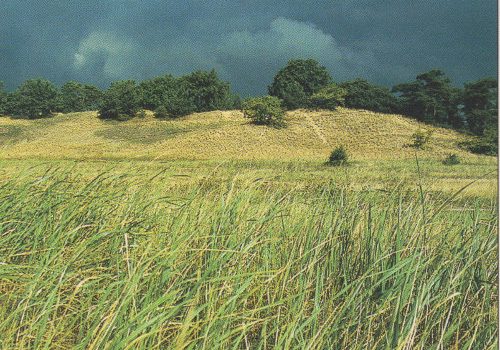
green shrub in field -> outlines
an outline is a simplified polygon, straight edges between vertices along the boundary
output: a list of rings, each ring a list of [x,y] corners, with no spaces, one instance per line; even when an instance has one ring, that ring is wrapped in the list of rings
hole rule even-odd
[[[136,114],[137,117],[140,118],[145,118],[146,116],[146,110],[142,109],[139,109],[139,110]]]
[[[472,138],[459,144],[459,146],[473,153],[494,156],[498,154],[498,131],[496,125],[494,126],[491,125],[484,130],[483,135]]]
[[[344,99],[346,94],[346,90],[336,84],[332,83],[323,88],[318,92],[313,94],[309,99],[309,103],[310,107],[317,109],[335,110],[338,106],[342,106],[344,103]]]
[[[333,166],[335,166],[346,165],[348,161],[349,157],[347,152],[344,146],[340,146],[335,149],[332,152],[328,160],[327,164]]]
[[[159,106],[159,107],[155,109],[154,114],[155,117],[160,119],[164,119],[169,117],[169,115],[168,111],[166,107],[162,105]]]
[[[460,160],[459,156],[456,154],[449,154],[442,162],[443,164],[448,165],[453,165],[460,164],[461,161]]]
[[[285,114],[282,108],[280,99],[273,96],[263,96],[265,97],[250,98],[242,102],[242,108],[244,116],[251,119],[256,124],[266,125],[274,127],[285,127],[284,116]]]
[[[419,129],[412,136],[413,144],[412,142],[412,147],[416,148],[417,149],[422,149],[427,145],[431,138],[433,131],[431,130],[426,130],[426,131]]]

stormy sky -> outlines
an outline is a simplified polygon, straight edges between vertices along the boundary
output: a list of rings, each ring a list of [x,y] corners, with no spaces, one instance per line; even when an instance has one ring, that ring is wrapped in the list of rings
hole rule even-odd
[[[463,82],[497,74],[497,0],[273,0],[73,0],[0,0],[0,80],[5,82],[8,89],[12,89],[28,78],[44,77],[58,84],[72,79],[105,87],[113,80],[126,79],[140,80],[167,73],[181,75],[199,69],[216,69],[224,80],[229,81],[235,91],[245,96],[264,94],[276,71],[292,58],[315,58],[329,69],[336,82],[359,77],[387,86],[414,79],[415,75],[433,68],[441,68],[460,86]]]

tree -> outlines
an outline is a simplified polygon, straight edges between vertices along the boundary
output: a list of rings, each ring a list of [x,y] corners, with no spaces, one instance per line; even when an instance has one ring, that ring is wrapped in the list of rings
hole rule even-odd
[[[238,94],[231,92],[227,95],[226,99],[223,103],[224,108],[221,109],[225,110],[240,110],[242,106],[242,103],[241,98]]]
[[[173,93],[168,96],[165,96],[162,102],[162,105],[155,110],[155,115],[159,118],[163,117],[168,118],[175,118],[184,116],[195,112],[197,108],[189,93],[184,85],[179,85]]]
[[[263,97],[251,98],[243,101],[242,105],[244,117],[252,119],[255,124],[267,125],[274,127],[285,127],[284,118],[284,112],[281,105],[281,100],[273,96],[265,96]]]
[[[270,93],[279,98],[283,101],[283,105],[289,110],[306,107],[308,103],[308,97],[304,91],[301,85],[297,81],[289,79],[280,79],[275,82],[273,86],[273,90],[269,89]]]
[[[332,80],[330,75],[326,68],[320,65],[316,60],[310,59],[299,59],[295,60],[290,60],[287,65],[276,74],[272,83],[268,88],[270,95],[280,98],[284,101],[284,106],[288,109],[292,109],[302,107],[307,107],[308,98],[329,84]]]
[[[7,109],[8,94],[7,93],[4,89],[4,85],[3,82],[0,81],[0,115],[6,113]]]
[[[55,110],[57,103],[58,90],[50,81],[42,79],[32,79],[24,82],[9,98],[9,112],[15,115],[29,118],[30,119],[45,117],[51,115],[54,110]]]
[[[121,81],[113,82],[107,91],[104,93],[98,116],[102,119],[126,119],[135,116],[140,108],[140,95],[134,81],[130,80]]]
[[[338,85],[346,90],[345,101],[345,106],[349,108],[362,109],[378,112],[387,113],[395,113],[399,111],[397,98],[391,93],[389,89],[369,83],[368,81],[361,79],[358,79],[344,82]]]
[[[166,75],[164,76],[158,77],[144,81],[139,84],[139,90],[141,97],[141,106],[147,109],[154,110],[165,103],[165,101],[175,95],[178,88],[179,80],[171,75]]]
[[[102,92],[96,87],[92,85],[86,85],[73,81],[69,81],[61,87],[58,100],[58,109],[62,112],[68,113],[69,112],[77,112],[95,110],[99,108],[101,97],[102,99]]]
[[[335,85],[333,82],[312,95],[309,99],[309,106],[313,108],[322,109],[335,110],[338,106],[342,106],[344,103],[344,98],[346,94],[346,90],[336,84]]]
[[[422,121],[452,125],[456,122],[456,117],[458,108],[457,99],[459,90],[451,86],[451,82],[441,70],[434,69],[428,72],[421,74],[416,77],[416,81],[397,85],[393,87],[393,92],[399,93],[402,106],[403,113],[413,116]]]
[[[223,110],[233,107],[230,106],[231,96],[229,84],[219,79],[215,70],[208,71],[196,71],[179,79],[180,88],[184,90],[188,99],[192,101],[196,107],[196,111],[200,112],[218,110]]]
[[[498,87],[496,79],[492,78],[485,78],[474,82],[465,84],[462,99],[463,106],[462,110],[466,120],[469,130],[478,137],[462,144],[466,148],[472,152],[481,154],[494,155],[498,155],[498,112],[497,108],[498,104]]]
[[[473,133],[483,136],[485,129],[492,128],[496,129],[496,126],[498,118],[497,108],[498,102],[498,89],[496,79],[490,78],[486,78],[474,82],[465,84],[463,96],[463,111],[469,128]]]

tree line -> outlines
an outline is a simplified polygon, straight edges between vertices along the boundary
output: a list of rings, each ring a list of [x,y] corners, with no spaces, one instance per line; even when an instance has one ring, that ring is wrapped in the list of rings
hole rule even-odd
[[[423,122],[470,132],[478,137],[475,142],[465,145],[472,151],[479,153],[496,154],[498,137],[497,126],[497,80],[490,77],[464,84],[463,88],[455,87],[443,71],[436,69],[417,75],[414,81],[398,84],[391,89],[360,79],[342,82],[334,82],[328,70],[314,59],[294,59],[278,71],[268,89],[268,96],[252,98],[241,101],[239,96],[232,92],[229,84],[219,78],[216,71],[197,71],[177,78],[168,74],[137,83],[132,80],[115,81],[104,91],[92,85],[71,81],[66,83],[59,88],[46,79],[33,79],[25,81],[15,91],[7,93],[0,82],[0,113],[33,119],[49,116],[56,112],[64,113],[97,110],[100,118],[122,120],[137,116],[142,109],[153,110],[157,118],[176,118],[196,112],[219,110],[240,109],[256,123],[279,127],[284,127],[284,111],[300,108],[333,110],[340,106],[377,112],[404,114]]]

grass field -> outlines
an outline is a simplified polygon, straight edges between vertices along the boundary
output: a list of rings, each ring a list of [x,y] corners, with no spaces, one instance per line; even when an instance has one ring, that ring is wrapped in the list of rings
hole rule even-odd
[[[341,109],[334,111],[307,112],[301,109],[287,114],[288,129],[277,129],[253,125],[238,111],[219,111],[197,114],[177,120],[156,120],[149,112],[144,119],[135,119],[125,122],[98,120],[96,112],[75,113],[32,121],[0,118],[0,159],[69,159],[92,160],[98,159],[117,160],[263,160],[324,161],[335,146],[345,144],[354,158],[360,160],[388,159],[414,159],[414,149],[405,146],[411,143],[411,135],[420,128],[435,129],[430,148],[422,153],[422,157],[440,159],[452,152],[469,159],[484,159],[461,150],[456,146],[465,136],[450,130],[433,128],[405,117],[353,110]]]
[[[456,146],[465,136],[445,129],[435,129],[429,149],[417,152],[406,146],[412,133],[423,125],[403,117],[342,109],[332,113],[297,111],[287,114],[289,129],[278,130],[250,125],[238,112],[209,112],[174,121],[157,121],[150,117],[121,123],[99,121],[93,113],[80,113],[33,121],[0,119],[0,348],[15,349],[371,349],[495,349],[498,343],[497,174],[497,159],[465,153]],[[353,158],[348,167],[331,168],[323,165],[332,147],[344,143]],[[448,153],[458,153],[463,163],[447,167],[440,162]]]

